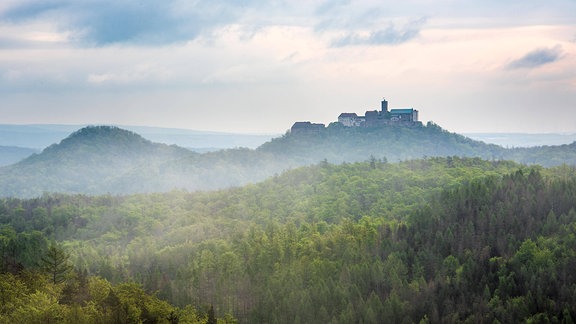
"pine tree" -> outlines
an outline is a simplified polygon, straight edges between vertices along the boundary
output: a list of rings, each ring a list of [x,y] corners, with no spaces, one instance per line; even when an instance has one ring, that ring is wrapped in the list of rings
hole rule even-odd
[[[54,243],[52,243],[49,247],[46,255],[41,258],[42,264],[42,268],[46,273],[50,275],[51,281],[55,284],[61,283],[66,281],[67,276],[73,267],[69,262],[69,254],[65,252],[62,247]]]
[[[207,324],[217,324],[217,319],[216,319],[214,310],[213,305],[211,305],[209,311],[208,310],[208,315]]]

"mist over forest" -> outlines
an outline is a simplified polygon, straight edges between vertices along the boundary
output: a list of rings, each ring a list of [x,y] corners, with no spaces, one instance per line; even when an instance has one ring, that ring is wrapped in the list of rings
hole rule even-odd
[[[432,123],[418,127],[348,128],[335,123],[319,134],[293,134],[288,132],[265,143],[254,149],[244,148],[225,149],[202,153],[195,152],[173,145],[154,143],[133,132],[112,126],[89,126],[76,131],[58,143],[50,145],[41,152],[11,165],[0,168],[0,196],[33,197],[49,192],[92,194],[122,194],[164,192],[176,189],[195,190],[215,190],[255,183],[296,167],[314,164],[324,161],[334,163],[365,161],[372,158],[394,162],[430,157],[443,156],[478,157],[488,160],[509,160],[531,165],[554,166],[564,164],[573,164],[576,159],[574,144],[566,145],[506,149],[500,146],[476,141],[455,133],[451,133]]]
[[[576,317],[576,279],[571,270],[576,264],[576,165],[576,144],[512,149],[477,141],[430,124],[415,127],[347,128],[334,123],[316,134],[286,133],[255,148],[234,148],[201,153],[177,146],[155,143],[134,132],[111,126],[90,126],[75,131],[67,137],[18,162],[0,168],[0,285],[4,302],[0,312],[1,322],[126,323],[375,323],[518,322],[569,322]]]
[[[0,0],[0,324],[200,324],[561,323],[576,323],[576,0],[469,1],[359,1],[337,0],[296,1],[178,0]]]
[[[254,149],[238,148],[199,153],[173,145],[154,143],[133,132],[112,126],[89,126],[76,131],[64,139],[17,163],[0,168],[0,196],[35,197],[47,192],[91,194],[122,194],[164,192],[175,189],[196,190],[213,190],[239,186],[257,182],[296,167],[314,164],[324,161],[331,163],[358,162],[374,158],[391,162],[439,156],[479,157],[488,160],[510,160],[530,165],[554,166],[576,162],[576,150],[574,144],[566,145],[508,149],[495,145],[473,140],[458,134],[451,133],[432,123],[417,127],[347,128],[336,123],[317,134],[293,134],[288,132],[265,143]]]

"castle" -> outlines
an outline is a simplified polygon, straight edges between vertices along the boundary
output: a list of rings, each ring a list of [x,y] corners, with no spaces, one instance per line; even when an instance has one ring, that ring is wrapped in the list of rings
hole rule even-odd
[[[407,126],[405,127],[421,126],[422,124],[418,119],[418,110],[411,108],[394,109],[388,110],[388,103],[384,98],[381,103],[381,110],[366,111],[365,116],[359,116],[355,113],[341,113],[338,118],[338,123],[346,127],[358,127],[371,128],[382,127],[390,125]],[[296,122],[291,129],[291,133],[303,133],[307,134],[319,132],[325,128],[324,124],[313,123],[309,122]]]

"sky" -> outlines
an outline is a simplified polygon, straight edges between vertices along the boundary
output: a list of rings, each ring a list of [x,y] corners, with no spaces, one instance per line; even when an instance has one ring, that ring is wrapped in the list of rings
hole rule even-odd
[[[296,120],[330,124],[343,112],[353,112],[363,115],[365,111],[379,109],[382,98],[388,99],[390,108],[413,108],[419,110],[421,122],[431,121],[452,132],[576,133],[576,1],[572,0],[448,0],[360,1],[344,0],[310,1],[200,0],[1,0],[0,5],[0,124],[86,124],[141,125],[243,133],[284,133]]]

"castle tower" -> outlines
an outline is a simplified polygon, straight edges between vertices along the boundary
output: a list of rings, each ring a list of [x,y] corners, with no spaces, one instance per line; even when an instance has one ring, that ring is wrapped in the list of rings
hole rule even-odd
[[[383,99],[381,103],[381,109],[382,113],[387,113],[388,111],[388,103],[383,97]]]

